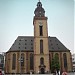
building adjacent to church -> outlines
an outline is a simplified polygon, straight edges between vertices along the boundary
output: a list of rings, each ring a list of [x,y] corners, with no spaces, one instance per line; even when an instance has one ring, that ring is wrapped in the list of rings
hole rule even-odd
[[[34,12],[35,15],[33,19],[34,32],[34,36],[18,36],[17,38],[11,47],[6,53],[5,62],[5,73],[28,73],[32,71],[32,72],[36,73],[41,72],[39,73],[51,72],[51,65],[52,57],[53,59],[54,55],[58,55],[59,59],[60,69],[62,72],[64,69],[64,68],[68,71],[72,71],[72,60],[70,50],[67,49],[56,37],[52,37],[48,36],[48,29],[47,24],[48,26],[47,21],[48,18],[45,15],[45,11],[43,7],[42,8],[42,4],[43,3],[39,2],[38,1],[37,6]],[[20,63],[20,59],[21,57],[21,61]]]
[[[0,55],[0,69],[3,70],[4,70],[4,57],[1,53]]]
[[[72,56],[72,60],[73,66],[73,71],[75,71],[75,52]]]

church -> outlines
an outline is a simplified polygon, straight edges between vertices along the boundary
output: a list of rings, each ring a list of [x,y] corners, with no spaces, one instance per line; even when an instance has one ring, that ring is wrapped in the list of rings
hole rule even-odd
[[[48,36],[48,25],[47,21],[48,17],[45,16],[45,11],[43,7],[42,8],[42,4],[39,0],[37,3],[37,7],[35,8],[33,21],[34,31],[34,36],[18,36],[16,40],[15,40],[13,44],[10,48],[6,53],[5,60],[5,74],[13,74],[11,73],[21,74],[19,73],[26,74],[31,72],[35,73],[39,73],[38,72],[42,74],[46,73],[46,72],[50,73],[52,69],[51,66],[53,57],[56,55],[58,56],[58,59],[60,67],[59,70],[62,71],[63,71],[65,68],[67,72],[72,71],[72,61],[71,54],[70,50],[65,47],[59,40],[57,37],[52,37]]]

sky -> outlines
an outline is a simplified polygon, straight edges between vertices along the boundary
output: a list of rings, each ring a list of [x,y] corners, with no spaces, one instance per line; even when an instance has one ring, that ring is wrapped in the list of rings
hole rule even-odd
[[[19,36],[34,36],[33,23],[34,11],[36,7],[37,3],[39,0],[6,0],[0,0],[0,52],[7,52],[10,48],[14,42],[17,38]],[[75,18],[74,11],[74,6],[75,8],[74,1],[72,0],[40,0],[41,2],[42,2],[42,5],[45,10],[45,14],[48,18],[48,36],[55,37],[57,37],[70,51],[71,49],[71,53],[75,53],[74,44],[75,40],[74,39],[75,30],[74,29],[74,16]]]

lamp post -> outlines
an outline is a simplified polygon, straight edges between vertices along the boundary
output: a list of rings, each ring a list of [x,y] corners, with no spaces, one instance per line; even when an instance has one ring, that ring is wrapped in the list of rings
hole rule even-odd
[[[20,75],[21,75],[21,49],[20,52],[19,62],[20,66],[19,64]]]
[[[20,50],[20,75],[21,75],[21,48]]]
[[[19,57],[20,65],[20,75],[21,75],[21,62],[23,62],[23,60],[21,56],[21,48],[20,51],[20,59]],[[24,39],[21,39],[22,42]]]

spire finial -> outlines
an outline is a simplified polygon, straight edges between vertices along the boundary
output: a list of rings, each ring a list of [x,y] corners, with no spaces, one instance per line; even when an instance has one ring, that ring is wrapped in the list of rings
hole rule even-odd
[[[40,3],[40,0],[39,1]]]

